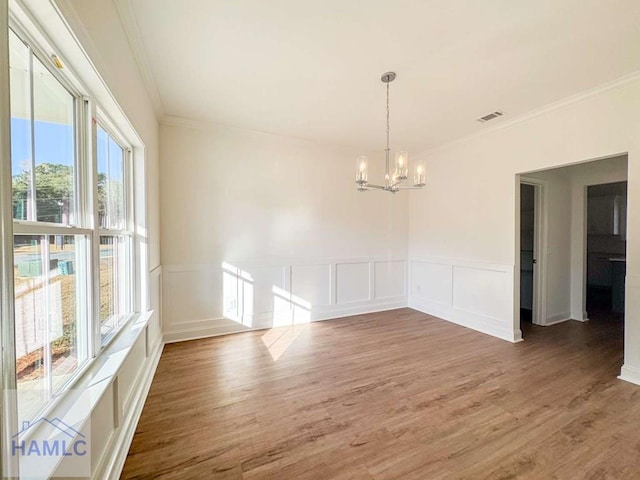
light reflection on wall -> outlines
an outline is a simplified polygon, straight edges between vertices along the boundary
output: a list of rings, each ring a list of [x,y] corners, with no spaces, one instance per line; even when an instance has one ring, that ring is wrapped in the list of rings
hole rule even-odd
[[[255,292],[256,281],[253,274],[227,262],[222,262],[223,286],[223,313],[224,317],[251,328],[270,328],[262,337],[263,342],[275,362],[292,344],[305,327],[301,326],[311,322],[312,303],[291,293],[290,291],[274,285],[271,286],[271,292],[263,291]],[[273,306],[271,312],[255,312],[255,305],[256,295],[273,295]]]
[[[223,316],[250,328],[253,328],[253,304],[254,294],[253,277],[247,272],[237,267],[226,262],[222,262],[223,278]]]

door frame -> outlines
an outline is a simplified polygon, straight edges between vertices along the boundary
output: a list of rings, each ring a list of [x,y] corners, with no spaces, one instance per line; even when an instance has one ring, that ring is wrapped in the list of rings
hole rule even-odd
[[[520,174],[518,184],[517,207],[517,215],[518,221],[516,227],[517,244],[516,255],[517,275],[518,281],[516,309],[519,324],[520,307],[521,303],[520,296],[520,211],[521,207],[520,190],[520,184],[530,185],[534,187],[534,258],[532,312],[532,321],[534,325],[547,325],[547,260],[548,255],[547,246],[548,215],[547,194],[547,181]]]

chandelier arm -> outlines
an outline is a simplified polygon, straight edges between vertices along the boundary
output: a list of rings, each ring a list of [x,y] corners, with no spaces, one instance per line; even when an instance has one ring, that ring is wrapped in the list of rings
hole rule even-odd
[[[412,186],[394,187],[397,188],[399,190],[409,190],[418,189],[422,189],[424,188],[424,184],[423,186]]]
[[[381,185],[371,184],[367,183],[366,186],[367,189],[373,189],[382,190],[386,190],[388,187]]]
[[[407,180],[400,180],[398,181],[397,181],[389,185],[392,189],[393,188],[401,184]]]

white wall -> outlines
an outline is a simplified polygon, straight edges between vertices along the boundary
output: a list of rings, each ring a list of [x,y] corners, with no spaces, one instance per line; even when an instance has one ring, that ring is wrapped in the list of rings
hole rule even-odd
[[[214,125],[186,124],[176,120],[161,126],[161,168],[162,258],[164,277],[164,330],[167,341],[287,323],[327,318],[406,305],[406,258],[408,235],[408,200],[406,192],[394,195],[384,192],[357,192],[355,186],[355,158],[363,152],[353,148],[318,144],[314,142]],[[370,180],[381,173],[382,157],[371,155],[374,168]]]
[[[517,268],[517,174],[625,153],[629,155],[629,196],[627,274],[627,304],[624,378],[640,382],[640,239],[640,81],[634,77],[575,98],[506,126],[450,144],[422,155],[427,161],[429,184],[424,191],[412,192],[410,204],[410,270],[421,269],[419,275],[411,276],[410,305],[428,312],[438,312],[455,321],[457,316],[467,325],[480,330],[501,332],[505,337],[517,340],[520,336],[514,291]],[[473,264],[474,278],[470,281],[465,269],[461,276],[456,273],[458,265]],[[446,265],[452,268],[432,268],[436,264]],[[485,302],[488,295],[494,301]]]
[[[586,319],[585,302],[586,242],[586,190],[587,186],[627,180],[627,155],[597,161],[526,174],[526,178],[543,180],[547,203],[546,248],[539,260],[545,262],[546,270],[546,309],[544,322],[548,325],[569,319],[580,320]]]

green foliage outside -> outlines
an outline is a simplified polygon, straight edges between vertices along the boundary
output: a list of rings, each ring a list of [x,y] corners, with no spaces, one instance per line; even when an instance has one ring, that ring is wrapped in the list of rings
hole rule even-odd
[[[72,203],[74,196],[74,174],[71,166],[57,164],[45,163],[35,166],[35,183],[37,220],[46,222],[63,223],[68,223],[68,215],[72,208]],[[108,180],[104,173],[98,173],[98,206],[99,218],[104,218],[109,212],[113,218],[122,218],[123,198],[122,181]],[[14,219],[28,220],[28,215],[31,181],[31,171],[26,171],[13,176],[13,207]]]

